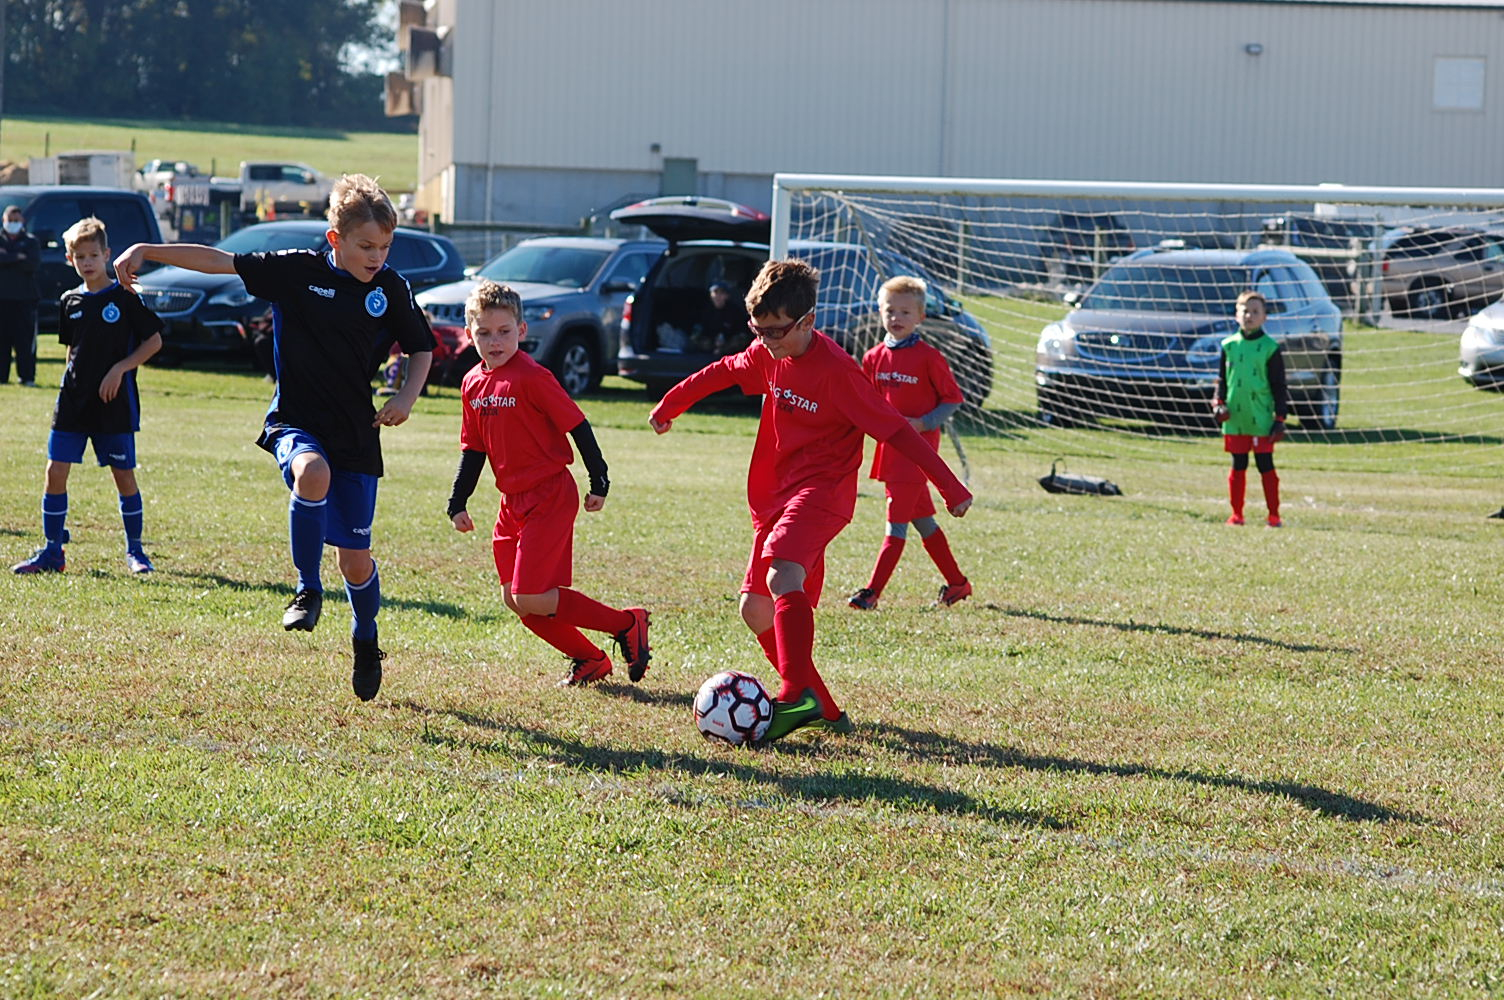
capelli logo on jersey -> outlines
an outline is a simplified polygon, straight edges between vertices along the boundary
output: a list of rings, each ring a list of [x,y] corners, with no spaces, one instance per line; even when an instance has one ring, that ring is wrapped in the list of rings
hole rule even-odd
[[[76,312],[69,315],[69,319],[73,320],[77,320],[83,318],[83,311],[81,310]]]
[[[369,536],[372,530],[368,527],[353,527],[351,530],[353,534],[365,536]]]
[[[470,402],[472,409],[485,409],[512,408],[517,406],[517,397],[493,395],[476,398]]]
[[[906,384],[919,384],[918,377],[900,372],[886,371],[879,371],[876,377],[878,382],[894,382]]]
[[[773,386],[773,395],[780,405],[788,408],[799,409],[811,413],[817,413],[819,406],[817,402],[801,396],[788,389],[783,389]]]
[[[308,290],[326,299],[333,299],[336,293],[334,289],[330,288],[326,288],[314,285],[309,285]]]

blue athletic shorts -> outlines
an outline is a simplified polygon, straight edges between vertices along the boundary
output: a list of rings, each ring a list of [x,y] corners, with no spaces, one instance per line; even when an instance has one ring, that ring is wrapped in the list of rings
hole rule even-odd
[[[47,450],[48,458],[53,461],[75,464],[82,462],[86,442],[92,441],[93,449],[99,466],[107,466],[123,470],[130,470],[136,468],[136,456],[133,433],[89,433],[52,430],[49,436]]]
[[[297,455],[306,452],[317,453],[330,467],[330,488],[327,496],[325,542],[340,548],[367,551],[371,546],[371,535],[379,478],[373,475],[348,471],[333,466],[314,436],[295,427],[276,431],[270,441],[285,483],[291,490],[294,482],[292,464]]]

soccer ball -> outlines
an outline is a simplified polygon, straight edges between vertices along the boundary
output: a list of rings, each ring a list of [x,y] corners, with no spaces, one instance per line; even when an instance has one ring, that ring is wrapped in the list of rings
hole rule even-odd
[[[771,721],[773,708],[772,698],[759,680],[754,675],[732,670],[713,675],[702,684],[694,700],[694,716],[697,727],[706,739],[738,745],[759,740],[766,732]]]

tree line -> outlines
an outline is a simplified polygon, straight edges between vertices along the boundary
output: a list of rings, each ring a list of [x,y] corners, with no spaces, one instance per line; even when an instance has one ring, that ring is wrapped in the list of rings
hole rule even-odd
[[[392,27],[379,19],[384,0],[8,0],[4,15],[4,112],[10,114],[56,114],[72,116],[199,119],[254,124],[383,128],[390,125],[383,112],[381,76],[348,65],[351,50],[391,48]]]

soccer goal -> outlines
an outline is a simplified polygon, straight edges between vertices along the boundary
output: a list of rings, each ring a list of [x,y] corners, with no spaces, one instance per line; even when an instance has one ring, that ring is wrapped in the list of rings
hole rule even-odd
[[[843,301],[875,297],[872,272],[917,272],[933,280],[927,328],[940,341],[972,403],[962,418],[971,433],[1023,433],[1031,446],[1064,454],[1164,455],[1177,446],[1196,461],[1224,461],[1206,439],[1216,431],[1208,406],[1217,374],[1220,341],[1235,332],[1234,299],[1247,288],[1262,292],[1271,305],[1266,329],[1282,342],[1291,403],[1290,440],[1325,446],[1320,460],[1329,467],[1374,468],[1375,447],[1416,473],[1504,463],[1504,394],[1487,390],[1504,384],[1504,316],[1474,316],[1504,295],[1504,189],[1470,189],[1007,180],[780,174],[774,178],[772,254],[822,258],[822,285]],[[863,329],[838,331],[854,354],[882,333],[869,319]],[[844,258],[830,243],[864,251]],[[849,257],[866,265],[831,265]]]

